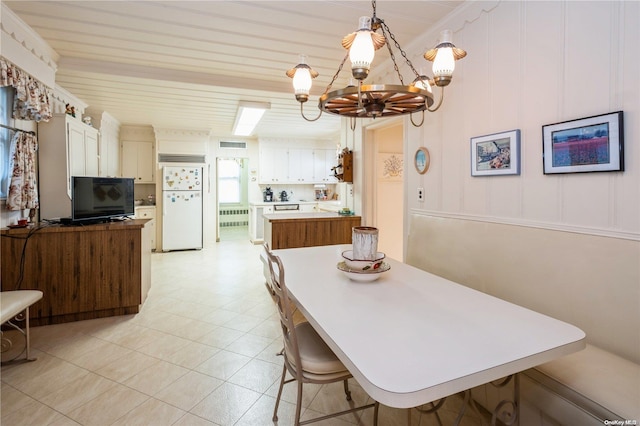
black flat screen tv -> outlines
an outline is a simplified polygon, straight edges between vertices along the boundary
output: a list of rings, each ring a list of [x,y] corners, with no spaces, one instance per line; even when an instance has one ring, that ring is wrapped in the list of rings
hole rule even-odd
[[[134,178],[73,176],[71,184],[72,212],[71,222],[75,223],[90,222],[103,222],[134,215]]]

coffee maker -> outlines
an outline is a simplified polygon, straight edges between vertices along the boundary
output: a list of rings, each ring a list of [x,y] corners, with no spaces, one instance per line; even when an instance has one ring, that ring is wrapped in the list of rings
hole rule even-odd
[[[266,187],[264,191],[263,192],[263,201],[266,202],[270,202],[274,201],[273,194],[273,192],[270,187]]]

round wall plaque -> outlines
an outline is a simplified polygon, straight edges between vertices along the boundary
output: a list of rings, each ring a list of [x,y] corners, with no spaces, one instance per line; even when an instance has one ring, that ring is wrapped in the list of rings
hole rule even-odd
[[[424,147],[420,147],[416,152],[414,158],[414,164],[416,169],[418,173],[422,174],[426,173],[429,167],[430,163],[430,156],[428,150]]]

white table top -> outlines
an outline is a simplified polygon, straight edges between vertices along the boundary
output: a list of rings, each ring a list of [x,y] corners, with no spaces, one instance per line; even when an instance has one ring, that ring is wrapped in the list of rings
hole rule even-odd
[[[530,368],[584,348],[585,332],[571,325],[455,283],[392,259],[386,259],[392,268],[376,281],[367,283],[351,281],[336,266],[343,250],[351,249],[351,244],[278,250],[274,251],[283,260],[286,284],[299,309],[334,351],[370,396],[385,405],[400,408],[414,407]]]

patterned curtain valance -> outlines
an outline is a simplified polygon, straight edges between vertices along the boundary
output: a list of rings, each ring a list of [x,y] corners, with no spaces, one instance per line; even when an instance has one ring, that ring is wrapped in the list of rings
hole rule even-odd
[[[50,99],[50,90],[43,84],[5,59],[0,56],[0,87],[11,86],[16,89],[16,94],[14,102],[13,115],[14,119],[38,121],[48,121],[52,116],[52,107]]]

